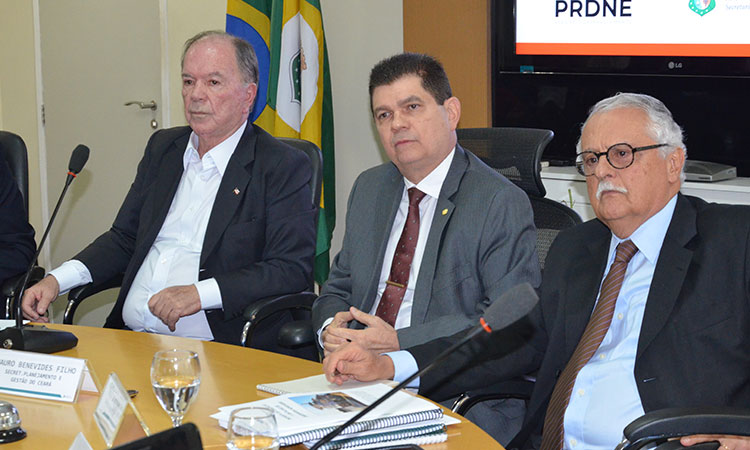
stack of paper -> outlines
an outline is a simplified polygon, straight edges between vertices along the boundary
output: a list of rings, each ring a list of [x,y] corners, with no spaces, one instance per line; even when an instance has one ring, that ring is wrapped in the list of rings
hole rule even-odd
[[[376,384],[358,388],[320,392],[287,394],[272,398],[236,405],[221,407],[219,412],[211,416],[219,421],[220,426],[226,428],[232,410],[249,406],[265,406],[274,410],[278,426],[280,446],[303,443],[309,447],[338,426],[342,424],[390,390],[386,385]],[[403,392],[398,392],[360,420],[345,429],[339,436],[323,448],[328,449],[353,449],[377,447],[383,443],[393,444],[412,443],[419,445],[446,441],[447,436],[445,429],[446,423],[458,423],[454,419],[444,418],[441,409],[428,401]]]

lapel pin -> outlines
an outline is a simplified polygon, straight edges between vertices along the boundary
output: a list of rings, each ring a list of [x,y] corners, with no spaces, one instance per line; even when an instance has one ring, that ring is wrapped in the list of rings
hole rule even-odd
[[[446,209],[444,209],[442,210],[442,214],[443,216],[447,215],[448,211],[447,207]]]
[[[238,188],[234,188],[233,192],[235,195],[239,195],[240,191]]]

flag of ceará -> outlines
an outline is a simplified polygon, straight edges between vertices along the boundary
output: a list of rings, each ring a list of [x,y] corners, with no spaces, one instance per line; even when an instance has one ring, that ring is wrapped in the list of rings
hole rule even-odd
[[[324,282],[328,276],[330,242],[335,223],[334,154],[333,121],[330,77],[320,4],[320,0],[227,0],[226,32],[244,38],[253,45],[259,61],[259,87],[252,120],[274,136],[299,138],[314,142],[323,152],[323,176],[318,225],[315,264],[315,278],[318,283]]]

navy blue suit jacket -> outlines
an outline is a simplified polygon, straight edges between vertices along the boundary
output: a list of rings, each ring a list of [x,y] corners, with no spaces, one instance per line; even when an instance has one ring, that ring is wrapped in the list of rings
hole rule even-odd
[[[261,298],[304,290],[311,284],[315,242],[314,209],[309,185],[312,169],[309,161],[304,153],[280,142],[255,125],[249,123],[228,164],[220,184],[207,227],[200,260],[200,279],[215,278],[221,291],[223,308],[205,311],[215,340],[228,343],[238,343],[244,322],[242,314],[246,306]],[[124,272],[123,284],[118,299],[104,326],[116,328],[123,328],[122,309],[128,291],[138,270],[162,227],[183,172],[183,156],[191,131],[188,126],[157,131],[152,135],[138,168],[136,177],[111,228],[75,257],[87,266],[96,284]],[[253,335],[253,347],[275,350],[276,324],[267,321]]]

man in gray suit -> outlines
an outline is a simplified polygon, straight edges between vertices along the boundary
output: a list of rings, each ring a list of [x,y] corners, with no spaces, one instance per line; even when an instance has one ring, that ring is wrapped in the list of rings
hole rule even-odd
[[[371,72],[369,89],[374,120],[390,162],[365,171],[356,180],[349,198],[343,247],[334,260],[329,278],[313,308],[313,323],[326,354],[349,340],[379,352],[393,351],[422,343],[463,330],[475,324],[488,305],[508,289],[522,282],[538,285],[540,280],[531,207],[524,192],[458,145],[455,131],[462,106],[452,94],[449,81],[440,63],[429,56],[405,53],[394,56],[378,63]]]

